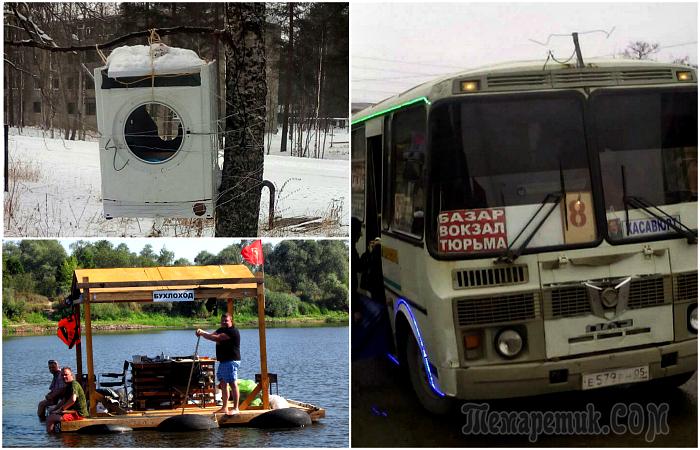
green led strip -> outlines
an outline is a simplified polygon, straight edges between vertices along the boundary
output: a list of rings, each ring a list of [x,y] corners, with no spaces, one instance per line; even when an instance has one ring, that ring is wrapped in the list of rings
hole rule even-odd
[[[363,122],[376,117],[384,115],[388,113],[411,105],[422,102],[429,105],[431,104],[427,97],[423,96],[389,108],[369,115],[358,119],[350,123],[353,125]]]

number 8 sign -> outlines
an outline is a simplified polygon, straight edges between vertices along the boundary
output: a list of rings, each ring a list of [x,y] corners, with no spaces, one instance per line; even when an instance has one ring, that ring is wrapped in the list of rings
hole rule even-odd
[[[568,192],[561,206],[562,214],[562,221],[565,243],[569,244],[574,243],[592,242],[596,239],[595,220],[591,192],[581,192]]]

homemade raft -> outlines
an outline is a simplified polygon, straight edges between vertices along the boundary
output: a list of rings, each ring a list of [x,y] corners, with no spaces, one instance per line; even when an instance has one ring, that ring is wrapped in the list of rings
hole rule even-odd
[[[61,422],[60,432],[108,433],[143,428],[160,428],[170,432],[169,423],[176,424],[176,428],[204,429],[229,426],[253,426],[266,428],[303,425],[325,417],[325,409],[309,404],[287,399],[290,408],[273,410],[270,405],[270,381],[276,382],[276,375],[268,373],[266,349],[264,279],[262,274],[254,276],[245,265],[91,269],[75,270],[71,297],[74,317],[80,318],[80,307],[84,308],[83,341],[75,344],[77,378],[84,384],[91,417],[79,421]],[[256,375],[256,386],[239,407],[240,413],[232,416],[213,413],[220,408],[214,400],[213,363],[212,358],[165,358],[155,361],[125,361],[123,374],[110,374],[121,375],[126,385],[127,370],[131,365],[132,391],[138,388],[132,404],[123,404],[120,413],[97,412],[98,394],[95,381],[91,318],[90,307],[95,303],[181,301],[227,299],[227,312],[233,316],[234,300],[247,297],[257,298],[260,357],[260,373]],[[186,390],[162,372],[173,374],[184,365],[189,372],[187,380],[192,380],[192,368],[197,367],[198,384]],[[250,405],[256,397],[261,398],[261,406]],[[83,342],[87,367],[85,373],[83,366]],[[181,420],[174,417],[182,415],[186,416]]]

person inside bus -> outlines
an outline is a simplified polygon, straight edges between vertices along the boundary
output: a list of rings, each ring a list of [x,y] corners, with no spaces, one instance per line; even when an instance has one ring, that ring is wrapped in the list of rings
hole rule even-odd
[[[380,237],[368,242],[367,250],[360,256],[356,246],[362,236],[362,223],[360,219],[352,216],[351,221],[352,255],[351,307],[352,315],[352,346],[353,358],[364,358],[385,353],[389,349],[391,338],[391,330],[387,310],[383,298],[383,278],[381,274],[381,261],[381,248]],[[359,291],[360,286],[364,290],[369,291],[373,298],[371,299],[363,295]]]
[[[71,367],[64,367],[61,372],[63,380],[66,386],[63,397],[50,411],[46,426],[49,433],[54,432],[56,424],[62,422],[81,420],[89,416],[85,394],[79,382],[75,380]]]
[[[49,387],[49,391],[45,396],[44,400],[39,401],[37,413],[41,421],[46,420],[46,408],[53,406],[60,400],[65,388],[65,384],[61,375],[61,371],[58,362],[52,359],[48,361],[48,368],[53,377]]]
[[[351,217],[351,249],[352,253],[351,258],[351,265],[353,272],[351,282],[351,313],[353,318],[353,322],[357,322],[362,318],[361,310],[358,298],[358,291],[360,274],[364,272],[365,266],[365,262],[362,260],[356,247],[362,235],[361,224],[362,223],[360,219],[356,217]]]

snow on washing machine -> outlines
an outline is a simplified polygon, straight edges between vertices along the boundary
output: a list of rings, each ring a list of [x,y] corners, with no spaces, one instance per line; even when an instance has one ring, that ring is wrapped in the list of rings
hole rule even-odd
[[[193,218],[197,217],[212,218],[214,213],[216,186],[219,172],[218,159],[216,80],[216,64],[203,61],[191,50],[172,48],[159,43],[148,46],[126,46],[115,49],[107,60],[106,66],[94,70],[98,128],[100,135],[100,160],[104,217]]]

